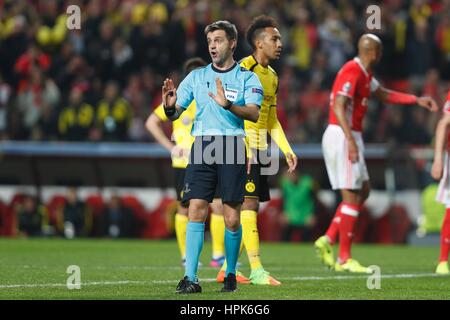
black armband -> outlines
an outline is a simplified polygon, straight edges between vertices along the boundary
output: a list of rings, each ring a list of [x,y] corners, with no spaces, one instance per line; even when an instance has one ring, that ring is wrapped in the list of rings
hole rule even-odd
[[[226,110],[228,110],[232,107],[233,103],[229,100],[227,100],[227,102],[226,106],[222,107]]]
[[[165,108],[164,106],[165,115],[169,118],[170,118],[176,114],[176,107],[170,108]]]

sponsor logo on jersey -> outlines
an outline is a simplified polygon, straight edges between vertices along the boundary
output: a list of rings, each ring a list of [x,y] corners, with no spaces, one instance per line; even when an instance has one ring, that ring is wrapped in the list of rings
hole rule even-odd
[[[342,88],[343,92],[347,93],[349,92],[351,88],[351,84],[350,82],[346,82],[343,86]]]
[[[238,90],[233,89],[229,88],[226,88],[225,91],[225,95],[228,100],[232,102],[235,102],[237,99],[238,94]]]
[[[252,93],[258,93],[262,95],[264,95],[263,90],[259,88],[252,88]]]
[[[450,101],[447,101],[444,106],[444,111],[450,112]]]
[[[254,183],[252,182],[247,182],[245,186],[246,191],[250,193],[253,193],[256,189],[256,187]]]

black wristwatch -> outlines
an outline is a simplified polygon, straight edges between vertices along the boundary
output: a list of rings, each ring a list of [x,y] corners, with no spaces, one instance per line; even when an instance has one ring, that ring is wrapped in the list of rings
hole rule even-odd
[[[164,107],[165,115],[169,118],[173,116],[176,112],[176,108],[174,107],[170,108],[166,108],[166,106],[162,106]]]
[[[223,107],[225,110],[229,110],[233,104],[230,100],[227,100],[227,104]]]

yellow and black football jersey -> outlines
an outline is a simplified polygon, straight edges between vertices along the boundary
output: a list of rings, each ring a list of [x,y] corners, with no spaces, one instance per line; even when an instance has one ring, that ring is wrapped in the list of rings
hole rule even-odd
[[[267,141],[267,133],[271,134],[272,139],[276,142],[284,154],[293,152],[287,140],[277,117],[276,109],[277,101],[278,77],[275,71],[270,66],[264,67],[257,62],[253,55],[249,55],[240,61],[240,65],[245,68],[256,73],[263,87],[264,95],[263,101],[261,105],[259,118],[257,122],[245,121],[245,129],[247,137],[247,143],[251,149],[266,150],[268,146]]]
[[[176,145],[186,149],[190,150],[194,139],[191,135],[191,131],[196,112],[196,104],[194,100],[185,111],[180,115],[179,119],[173,121],[173,139]],[[175,168],[186,168],[189,161],[188,157],[184,157],[180,158],[172,157],[172,166]],[[165,113],[163,105],[161,103],[153,112],[163,121],[169,121]]]

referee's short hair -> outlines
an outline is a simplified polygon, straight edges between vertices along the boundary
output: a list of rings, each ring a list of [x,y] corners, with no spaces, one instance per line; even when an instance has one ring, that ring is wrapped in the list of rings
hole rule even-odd
[[[254,51],[256,49],[255,44],[255,39],[263,32],[265,28],[270,27],[277,28],[277,24],[275,20],[273,18],[266,15],[262,15],[255,17],[250,24],[246,32],[246,39],[248,43]]]
[[[204,31],[205,35],[206,35],[211,32],[213,32],[217,30],[224,30],[226,34],[228,40],[236,40],[237,42],[238,37],[238,33],[235,25],[225,20],[220,20],[215,22],[214,22],[207,26],[206,27]]]

